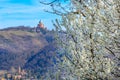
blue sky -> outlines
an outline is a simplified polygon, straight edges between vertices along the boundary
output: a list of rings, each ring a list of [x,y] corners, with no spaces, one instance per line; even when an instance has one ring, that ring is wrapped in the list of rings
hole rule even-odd
[[[53,27],[51,20],[53,20],[57,18],[58,18],[58,16],[48,13],[44,12],[43,9],[49,9],[49,7],[44,5],[41,5],[39,2],[39,0],[0,0],[0,28],[12,27],[24,25],[25,26],[29,26],[33,27],[37,25],[40,19],[41,19],[44,24],[48,29],[52,29]]]

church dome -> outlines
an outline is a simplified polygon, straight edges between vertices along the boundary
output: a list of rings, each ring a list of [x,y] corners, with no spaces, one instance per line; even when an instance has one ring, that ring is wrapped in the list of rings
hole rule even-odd
[[[41,28],[45,28],[43,23],[42,23],[40,19],[38,26],[37,27]]]

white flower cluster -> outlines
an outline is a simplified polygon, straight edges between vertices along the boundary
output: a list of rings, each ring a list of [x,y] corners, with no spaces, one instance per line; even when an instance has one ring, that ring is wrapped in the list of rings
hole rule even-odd
[[[109,2],[105,0],[98,0],[98,2],[95,0],[84,0],[86,1],[80,0],[84,2],[78,3],[77,4],[76,6],[79,12],[76,14],[72,12],[64,15],[62,15],[62,19],[61,23],[58,24],[58,23],[55,25],[61,25],[57,28],[61,30],[61,27],[64,27],[64,39],[60,37],[62,35],[58,35],[60,44],[62,44],[61,46],[64,50],[65,55],[64,58],[63,65],[66,72],[66,76],[63,77],[70,80],[87,80],[85,79],[96,80],[103,79],[105,80],[106,78],[110,79],[110,74],[113,70],[115,66],[114,67],[115,63],[109,58],[104,57],[110,52],[107,47],[113,42],[113,38],[119,35],[120,35],[119,30],[120,30],[119,26],[115,26],[119,24],[116,18],[120,15],[118,14],[117,13],[116,8],[113,0]],[[102,8],[101,6],[102,4]]]

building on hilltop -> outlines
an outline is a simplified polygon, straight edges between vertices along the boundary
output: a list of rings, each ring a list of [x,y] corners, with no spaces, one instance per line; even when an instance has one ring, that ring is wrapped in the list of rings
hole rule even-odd
[[[47,30],[47,29],[44,25],[42,21],[40,20],[38,24],[36,25],[38,26],[33,26],[35,27],[31,30],[34,32],[42,34],[46,34]]]
[[[38,33],[42,31],[41,30],[45,29],[44,24],[40,21],[42,20],[40,20],[36,28],[36,32]]]
[[[40,20],[37,26],[38,27],[33,28],[35,29],[35,32],[45,34],[46,32],[46,28],[42,22],[41,20]]]
[[[40,19],[38,26],[37,24],[37,27],[42,28],[44,29],[45,27],[43,23],[42,23]]]

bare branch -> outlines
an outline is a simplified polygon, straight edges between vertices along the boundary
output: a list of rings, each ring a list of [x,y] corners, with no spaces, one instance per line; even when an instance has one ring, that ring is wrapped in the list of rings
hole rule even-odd
[[[105,48],[111,53],[113,53],[111,54],[115,56],[114,52],[108,48],[106,46]]]
[[[50,5],[56,2],[57,1],[59,0],[54,0],[51,2],[47,3],[40,1],[40,3],[46,5]]]

